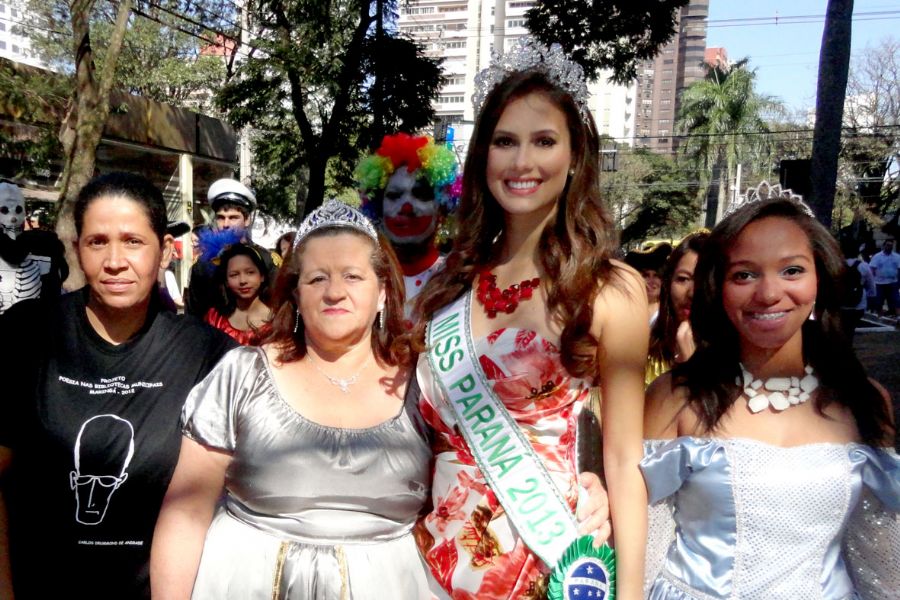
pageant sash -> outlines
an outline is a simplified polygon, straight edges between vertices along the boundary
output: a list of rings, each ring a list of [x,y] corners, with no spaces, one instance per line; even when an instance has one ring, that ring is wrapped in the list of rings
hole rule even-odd
[[[438,312],[427,327],[428,361],[457,418],[457,424],[485,478],[528,547],[551,568],[578,537],[576,522],[569,508],[540,459],[518,425],[495,395],[478,362],[471,336],[469,313],[471,298],[470,292]]]
[[[601,600],[613,600],[615,596],[615,552],[606,545],[596,550],[589,535],[579,538],[575,519],[542,462],[518,425],[495,394],[478,362],[472,339],[470,317],[471,291],[437,313],[427,327],[428,362],[457,419],[457,425],[468,445],[478,466],[524,542],[553,572],[549,581],[548,598],[578,600],[587,596]]]

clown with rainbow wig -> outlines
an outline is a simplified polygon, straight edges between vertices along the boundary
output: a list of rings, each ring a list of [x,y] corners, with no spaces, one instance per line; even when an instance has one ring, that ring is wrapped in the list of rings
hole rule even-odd
[[[402,132],[384,137],[380,146],[375,153],[364,158],[357,167],[355,173],[361,197],[361,210],[379,225],[392,244],[402,267],[407,295],[407,314],[409,318],[412,300],[432,275],[443,267],[443,258],[435,241],[449,229],[447,221],[457,206],[461,189],[461,183],[456,156],[448,147],[436,144],[429,136],[413,136]]]

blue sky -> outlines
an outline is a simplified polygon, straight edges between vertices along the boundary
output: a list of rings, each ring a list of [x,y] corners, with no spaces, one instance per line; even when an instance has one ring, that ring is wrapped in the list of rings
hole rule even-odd
[[[757,92],[781,98],[792,110],[814,108],[819,54],[827,0],[710,0],[707,47],[725,46],[730,60],[750,57],[750,67],[757,69]],[[900,0],[855,0],[852,36],[852,56],[857,56],[886,37],[900,38]],[[774,23],[775,15],[789,22]],[[742,21],[729,23],[732,18]]]

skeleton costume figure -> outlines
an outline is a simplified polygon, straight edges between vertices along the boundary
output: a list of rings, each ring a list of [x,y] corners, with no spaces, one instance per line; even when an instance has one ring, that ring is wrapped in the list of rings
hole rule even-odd
[[[0,315],[17,302],[25,299],[39,297],[41,293],[41,277],[50,270],[50,258],[32,256],[25,245],[16,241],[24,229],[25,217],[25,204],[23,195],[17,186],[7,183],[0,183],[0,226],[2,230],[0,237]]]
[[[374,154],[363,159],[355,171],[362,199],[362,211],[380,226],[395,250],[403,271],[407,297],[406,314],[410,317],[412,300],[423,288],[432,275],[442,268],[444,258],[438,250],[436,240],[448,231],[446,222],[458,203],[461,187],[456,158],[451,149],[435,144],[430,137],[399,133],[383,137],[382,144]]]

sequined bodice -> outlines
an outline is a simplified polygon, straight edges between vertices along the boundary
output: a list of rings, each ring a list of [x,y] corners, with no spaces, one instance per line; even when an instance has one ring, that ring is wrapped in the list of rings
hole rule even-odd
[[[672,495],[676,528],[675,540],[669,548],[659,583],[650,598],[670,598],[673,587],[690,597],[735,598],[847,598],[855,591],[841,552],[841,535],[866,485],[900,507],[900,465],[895,457],[859,444],[816,444],[784,448],[744,439],[712,439],[680,438],[656,448],[642,463],[652,502]]]

